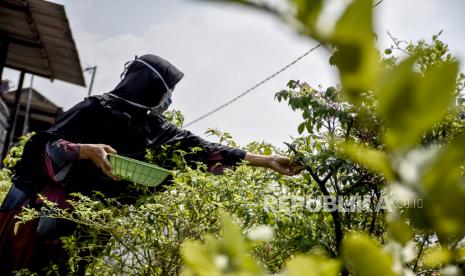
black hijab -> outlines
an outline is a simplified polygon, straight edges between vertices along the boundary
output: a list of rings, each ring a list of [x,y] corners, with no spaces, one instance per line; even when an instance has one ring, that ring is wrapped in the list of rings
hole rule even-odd
[[[137,61],[139,59],[146,62],[156,70],[157,70],[170,89],[173,89],[176,84],[183,78],[184,74],[172,64],[164,59],[155,55],[144,55],[131,62],[127,68],[127,72],[125,72],[124,79],[118,84],[114,90],[108,93],[115,95],[128,101],[136,103],[144,106],[151,107],[155,106],[159,103],[161,98],[166,91],[163,81],[146,65]]]
[[[166,132],[166,129],[162,130],[162,126],[167,123],[165,117],[148,115],[147,109],[157,105],[166,91],[163,81],[145,64],[138,62],[136,58],[128,67],[123,80],[111,91],[102,95],[90,97],[75,106],[64,114],[48,132],[61,136],[68,140],[81,143],[103,143],[111,145],[120,153],[128,156],[137,157],[136,148],[146,147],[154,144],[156,139]],[[144,55],[138,58],[144,61],[156,69],[170,88],[174,87],[182,78],[184,74],[172,64],[160,57],[153,55]],[[141,147],[133,146],[135,143]]]

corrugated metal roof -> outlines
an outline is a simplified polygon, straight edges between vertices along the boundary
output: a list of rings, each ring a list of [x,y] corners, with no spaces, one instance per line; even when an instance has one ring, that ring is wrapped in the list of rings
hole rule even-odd
[[[14,69],[21,70],[37,75],[52,79],[57,79],[79,85],[85,86],[82,68],[80,62],[79,57],[63,5],[57,4],[42,0],[0,0],[0,33],[2,31],[8,35],[10,43],[6,62],[6,66]]]

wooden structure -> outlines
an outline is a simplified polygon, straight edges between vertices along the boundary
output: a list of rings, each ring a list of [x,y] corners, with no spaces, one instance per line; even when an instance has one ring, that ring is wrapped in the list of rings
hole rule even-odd
[[[27,128],[24,132],[39,131],[46,130],[53,125],[57,117],[63,113],[63,109],[55,104],[44,96],[34,89],[24,88],[21,92],[20,102],[17,117],[17,127],[15,128],[14,137],[15,140],[24,134],[23,132],[26,116],[29,116],[29,120]],[[14,108],[15,92],[11,91],[2,94],[1,96],[7,107],[10,114]],[[31,97],[29,114],[26,114],[27,104],[29,95],[27,94],[31,92]]]
[[[17,116],[25,73],[41,76],[53,80],[60,80],[78,85],[85,86],[82,68],[69,24],[63,5],[57,4],[42,0],[0,0],[0,80],[4,67],[15,69],[21,72],[14,100],[14,104],[9,121],[7,139],[8,145],[4,147],[2,156],[3,158],[13,141],[14,133],[12,126],[16,125]]]

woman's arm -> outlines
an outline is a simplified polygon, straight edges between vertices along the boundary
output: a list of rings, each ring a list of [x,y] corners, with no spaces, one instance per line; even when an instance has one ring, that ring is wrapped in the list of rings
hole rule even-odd
[[[244,159],[250,166],[258,166],[272,169],[282,174],[291,176],[298,174],[302,170],[301,166],[296,163],[292,163],[288,157],[277,155],[266,156],[247,152]],[[79,144],[79,154],[78,159],[90,159],[107,175],[115,180],[119,179],[111,173],[112,167],[107,158],[108,153],[116,154],[116,151],[111,146],[103,144]]]
[[[282,174],[290,176],[295,175],[301,172],[302,168],[298,163],[292,162],[288,157],[277,155],[263,155],[255,154],[247,152],[244,160],[248,162],[249,165],[254,166],[258,166],[272,169]]]
[[[290,161],[290,159],[284,156],[275,155],[271,156],[260,155],[247,152],[241,149],[229,147],[218,143],[210,142],[198,136],[187,130],[184,130],[166,121],[165,130],[168,133],[173,136],[169,142],[171,143],[180,142],[180,148],[188,152],[194,147],[200,147],[204,151],[196,153],[197,161],[201,161],[207,164],[210,170],[214,173],[220,173],[226,168],[232,168],[242,161],[248,161],[248,165],[264,167],[272,169],[282,174],[289,175],[294,175],[299,173],[302,169],[300,165]]]
[[[42,170],[54,181],[58,183],[64,181],[71,167],[70,167],[75,160],[84,159],[89,159],[107,175],[116,181],[118,179],[111,174],[112,167],[107,158],[107,153],[111,153],[116,154],[116,151],[110,146],[102,144],[83,144],[75,143],[62,139],[52,140],[47,142],[41,156],[40,162]]]

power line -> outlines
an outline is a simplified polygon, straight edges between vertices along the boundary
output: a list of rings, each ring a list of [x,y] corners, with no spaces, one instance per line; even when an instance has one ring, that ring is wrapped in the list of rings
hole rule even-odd
[[[225,103],[205,114],[186,124],[184,127],[187,127],[213,114],[217,112],[238,100],[256,89],[262,85],[283,72],[295,64],[315,50],[322,46],[323,44],[324,43],[319,43],[319,44],[309,50],[302,55],[297,58],[290,63],[285,66],[281,69],[271,75],[253,86],[237,96]]]
[[[285,66],[273,74],[266,78],[232,99],[203,115],[184,125],[185,128],[205,118],[210,116],[215,113],[228,106],[241,98],[246,95],[250,93],[262,85],[283,72],[317,49],[325,43],[320,43],[309,50],[302,55],[295,59],[290,63]],[[380,0],[372,6],[375,8],[385,0]]]
[[[373,8],[375,8],[383,2],[385,0],[379,0],[375,5],[374,3]]]

